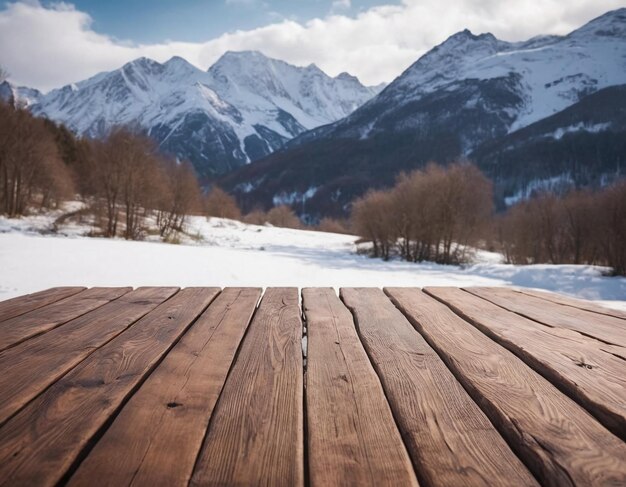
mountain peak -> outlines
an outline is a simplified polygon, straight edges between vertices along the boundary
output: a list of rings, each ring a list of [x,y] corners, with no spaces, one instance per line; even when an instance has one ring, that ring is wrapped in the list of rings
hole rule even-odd
[[[163,71],[164,65],[152,59],[145,57],[140,57],[127,63],[119,70],[130,75],[130,73],[157,74]]]
[[[182,57],[175,55],[176,56],[172,56],[169,60],[164,63],[164,65],[190,65],[190,63]]]
[[[355,76],[354,76],[347,72],[343,72],[341,73],[335,77],[335,79],[340,80],[354,82],[361,84],[360,83],[359,79]]]
[[[167,61],[163,65],[167,70],[167,71],[173,75],[183,75],[190,74],[198,72],[203,72],[195,66],[190,63],[185,59],[179,56],[174,56]]]
[[[161,64],[154,60],[143,56],[130,61],[124,65],[124,67],[129,66],[142,66],[140,67],[149,66],[159,65]]]
[[[474,34],[467,28],[452,35],[437,47],[440,47],[452,45],[457,45],[463,43],[472,42],[476,42],[499,43],[498,39],[491,33]]]
[[[608,12],[592,20],[580,28],[572,32],[568,37],[576,37],[594,36],[614,38],[626,38],[626,8],[620,8]]]
[[[259,61],[262,60],[271,60],[269,58],[259,51],[253,50],[248,50],[236,51],[228,50],[215,62],[215,66],[216,65],[226,62],[234,61],[239,62],[255,60]]]
[[[446,40],[423,55],[400,76],[411,85],[415,87],[433,77],[438,78],[450,78],[464,65],[470,65],[479,59],[494,55],[510,48],[511,44],[498,40],[492,33],[474,34],[467,28],[450,36]],[[418,74],[418,79],[413,79],[415,74]]]
[[[0,100],[7,102],[17,102],[23,106],[28,107],[38,102],[42,95],[40,91],[35,89],[21,86],[16,86],[7,80],[0,83]]]

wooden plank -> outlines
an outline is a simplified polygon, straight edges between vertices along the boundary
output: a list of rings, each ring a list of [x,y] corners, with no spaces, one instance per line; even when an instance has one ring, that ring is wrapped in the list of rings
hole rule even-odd
[[[380,289],[343,289],[340,294],[343,300],[353,313],[360,336],[379,376],[397,422],[413,461],[420,483],[427,485],[536,485],[534,478],[512,451],[478,406],[470,397],[434,351],[389,300]]]
[[[110,419],[195,319],[218,293],[218,289],[186,288],[158,307],[106,345],[100,348],[29,404],[0,428],[0,485],[55,485],[61,481],[75,462],[80,459]]]
[[[184,486],[188,483],[212,413],[238,347],[261,294],[260,289],[230,289],[224,290],[183,337],[130,400],[70,480],[69,485],[92,485],[95,479],[101,479],[97,484],[114,486],[135,485],[150,485]]]
[[[309,479],[312,486],[351,485],[366,486],[378,486],[417,485],[415,474],[409,457],[393,417],[379,380],[357,335],[351,314],[339,299],[332,288],[303,289],[303,306],[307,324],[308,351],[307,356],[307,385],[306,389],[308,462]]]
[[[528,318],[552,327],[560,327],[576,331],[608,343],[622,347],[626,347],[626,325],[624,320],[587,311],[564,306],[539,298],[527,295],[505,288],[487,288],[476,287],[465,289],[469,292],[509,310]]]
[[[0,353],[0,368],[3,372],[0,376],[0,426],[30,401],[98,348],[122,332],[130,325],[177,292],[177,288],[140,288],[127,294],[69,322],[63,326],[33,338]],[[109,289],[109,296],[112,298],[126,292],[129,288]]]
[[[559,304],[585,310],[626,320],[626,312],[619,310],[610,308],[596,304],[590,301],[575,298],[555,293],[521,288],[514,290],[517,292],[543,299]]]
[[[300,486],[304,485],[303,442],[303,364],[301,347],[302,327],[297,288],[268,288],[254,317],[212,416],[207,435],[192,476],[191,485],[245,485]]]
[[[626,441],[626,362],[603,349],[603,343],[570,330],[547,327],[527,319],[457,288],[432,288],[423,290],[441,301],[494,340],[511,351],[592,413],[608,428],[621,438]]]
[[[391,288],[386,290],[396,304],[435,349],[524,461],[543,485],[624,485],[626,481],[626,445],[607,430],[581,407],[511,353],[455,314],[446,306],[416,289]]]
[[[128,288],[92,288],[67,298],[5,321],[0,326],[0,351],[5,350],[33,337],[51,330],[67,322],[99,307],[121,296],[132,289]]]
[[[0,302],[0,323],[9,319],[34,310],[78,293],[86,289],[85,287],[57,287],[30,294],[13,298]]]

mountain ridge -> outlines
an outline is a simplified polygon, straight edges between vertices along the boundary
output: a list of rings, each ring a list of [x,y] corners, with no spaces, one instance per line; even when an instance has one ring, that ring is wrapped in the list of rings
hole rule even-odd
[[[443,164],[460,159],[471,159],[495,180],[507,180],[506,187],[496,187],[501,201],[518,192],[534,178],[506,162],[506,170],[522,175],[513,185],[506,174],[500,174],[496,156],[490,154],[487,161],[475,158],[476,150],[488,141],[498,140],[580,103],[584,98],[612,86],[626,85],[626,7],[605,14],[564,36],[538,36],[522,42],[503,42],[489,33],[476,35],[467,30],[456,33],[422,56],[376,96],[343,119],[307,132],[291,140],[279,151],[222,179],[222,185],[235,193],[246,207],[268,206],[283,194],[302,204],[297,211],[314,219],[325,214],[344,215],[352,199],[370,188],[391,185],[398,173],[422,167],[431,160]],[[265,181],[281,181],[267,186],[259,182],[263,177]],[[606,124],[599,133],[611,131],[611,124]],[[559,161],[554,161],[553,170],[565,166]],[[602,175],[593,173],[588,180],[601,179]],[[558,177],[549,171],[542,171],[549,177]],[[565,151],[559,150],[559,157],[566,157]],[[594,171],[602,171],[602,165],[596,165]]]
[[[316,66],[298,67],[268,57],[257,51],[227,51],[205,72],[176,55],[163,64],[145,57],[137,58],[112,71],[99,73],[88,79],[53,90],[30,101],[29,106],[33,113],[64,124],[78,135],[101,138],[115,125],[132,125],[140,128],[156,140],[162,150],[180,159],[190,160],[201,177],[210,177],[230,170],[271,153],[293,137],[309,129],[332,122],[347,115],[376,93],[378,89],[363,86],[355,76],[330,77]],[[19,96],[16,88],[5,88]]]

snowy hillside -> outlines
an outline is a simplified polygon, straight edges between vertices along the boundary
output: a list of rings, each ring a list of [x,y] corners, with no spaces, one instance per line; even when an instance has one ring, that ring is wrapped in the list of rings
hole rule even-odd
[[[7,81],[3,81],[0,85],[0,100],[9,101],[18,101],[23,107],[28,107],[38,102],[42,95],[42,93],[36,89],[14,85]]]
[[[141,242],[85,237],[92,229],[88,224],[66,223],[55,227],[53,222],[62,212],[54,212],[15,220],[0,218],[0,300],[58,285],[115,286],[167,285],[186,286],[336,286],[516,286],[556,291],[587,299],[598,300],[603,304],[626,310],[626,278],[602,276],[603,268],[590,266],[556,265],[517,266],[502,264],[500,254],[477,252],[475,264],[464,268],[427,263],[417,264],[399,261],[386,262],[356,254],[355,236],[250,225],[230,220],[199,217],[191,217],[180,246],[156,242]]]
[[[623,173],[626,166],[623,117],[613,109],[594,114],[591,97],[597,94],[604,107],[623,107],[623,90],[611,89],[626,84],[626,7],[606,14],[565,36],[544,36],[514,43],[498,40],[491,34],[475,35],[466,30],[455,34],[420,58],[380,93],[344,119],[305,133],[288,142],[285,149],[225,177],[223,186],[236,193],[246,207],[267,206],[279,195],[297,195],[296,201],[304,200],[309,188],[315,188],[315,195],[306,199],[306,214],[313,219],[328,215],[345,215],[353,199],[371,188],[391,185],[399,173],[423,167],[431,160],[443,164],[460,159],[470,159],[494,182],[496,194],[503,205],[505,198],[525,191],[539,179],[571,180],[582,186],[609,182]],[[531,137],[516,146],[515,154],[503,154],[508,148],[505,138],[550,117],[550,131],[559,137],[538,141]],[[589,123],[591,119],[601,119],[601,123]],[[566,116],[557,116],[571,107]]]
[[[359,119],[361,134],[376,132],[378,120],[385,120],[391,112],[396,112],[430,94],[443,90],[450,92],[462,90],[468,81],[509,80],[500,99],[490,105],[482,105],[485,111],[506,112],[502,119],[508,122],[505,130],[511,132],[558,112],[575,103],[585,96],[606,87],[626,83],[626,8],[605,14],[566,36],[539,36],[524,42],[512,43],[499,40],[489,33],[476,35],[467,30],[455,34],[420,58],[378,96],[351,117],[337,125],[338,130],[344,127],[356,130],[351,124]],[[475,96],[464,100],[466,107],[483,104],[478,91]],[[362,121],[360,116],[363,112],[374,116]],[[398,123],[407,123],[407,117],[398,117]],[[475,140],[474,145],[481,141]]]
[[[331,78],[314,65],[302,68],[269,58],[257,52],[227,52],[205,73],[178,56],[162,64],[146,58],[137,59],[112,72],[102,73],[84,81],[55,90],[41,97],[32,107],[33,112],[64,124],[77,133],[95,137],[103,135],[114,125],[136,125],[148,132],[165,151],[192,162],[201,175],[222,173],[273,152],[288,140],[309,129],[338,120],[352,112],[375,94],[377,89],[364,87],[357,79],[346,74]]]

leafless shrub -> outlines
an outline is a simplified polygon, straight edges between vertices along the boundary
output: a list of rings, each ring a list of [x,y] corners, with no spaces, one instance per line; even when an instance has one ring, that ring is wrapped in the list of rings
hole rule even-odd
[[[547,193],[541,194],[530,200],[519,203],[508,210],[497,222],[498,233],[504,255],[509,262],[517,264],[549,263],[556,264],[596,264],[610,266],[616,274],[626,275],[626,181],[622,181],[595,193],[588,190],[573,191],[562,197]]]
[[[366,195],[355,202],[353,206],[352,215],[353,227],[358,234],[372,243],[372,255],[375,257],[381,257],[385,260],[389,259],[391,254],[391,250],[397,238],[396,229],[390,218],[393,204],[392,197],[392,193],[388,191],[369,191]]]
[[[53,137],[42,120],[34,117],[25,110],[0,102],[0,212],[12,217],[23,215],[31,206],[50,207],[55,206],[73,193],[73,182],[69,171],[63,164]]]
[[[256,209],[246,214],[243,218],[243,222],[253,225],[264,225],[267,221],[267,213],[260,209]]]
[[[210,217],[225,218],[236,220],[241,220],[241,212],[234,197],[233,197],[220,188],[218,187],[213,187],[207,196],[205,197],[204,204],[205,213]]]
[[[404,259],[416,262],[426,260],[448,264],[466,261],[469,246],[475,243],[492,212],[492,195],[491,184],[475,167],[465,164],[454,164],[446,169],[432,164],[425,169],[400,176],[396,185],[390,191],[375,191],[367,194],[353,205],[352,221],[355,232],[373,243],[373,255],[388,259],[395,251]]]
[[[194,171],[190,164],[185,162],[179,163],[173,160],[163,160],[161,169],[153,169],[153,206],[156,210],[157,220],[160,235],[166,239],[171,240],[173,233],[182,231],[185,220],[190,214],[199,212],[201,207],[201,192]]]
[[[348,223],[344,221],[326,217],[321,220],[315,229],[322,232],[332,233],[346,234],[350,233],[348,229]]]
[[[288,205],[281,205],[273,208],[267,213],[267,223],[277,227],[297,229],[302,228],[302,223],[293,210]]]
[[[288,205],[281,205],[271,209],[267,212],[260,209],[256,209],[247,214],[242,218],[245,223],[256,225],[262,225],[269,224],[276,227],[299,229],[303,228],[302,223],[293,210]]]

